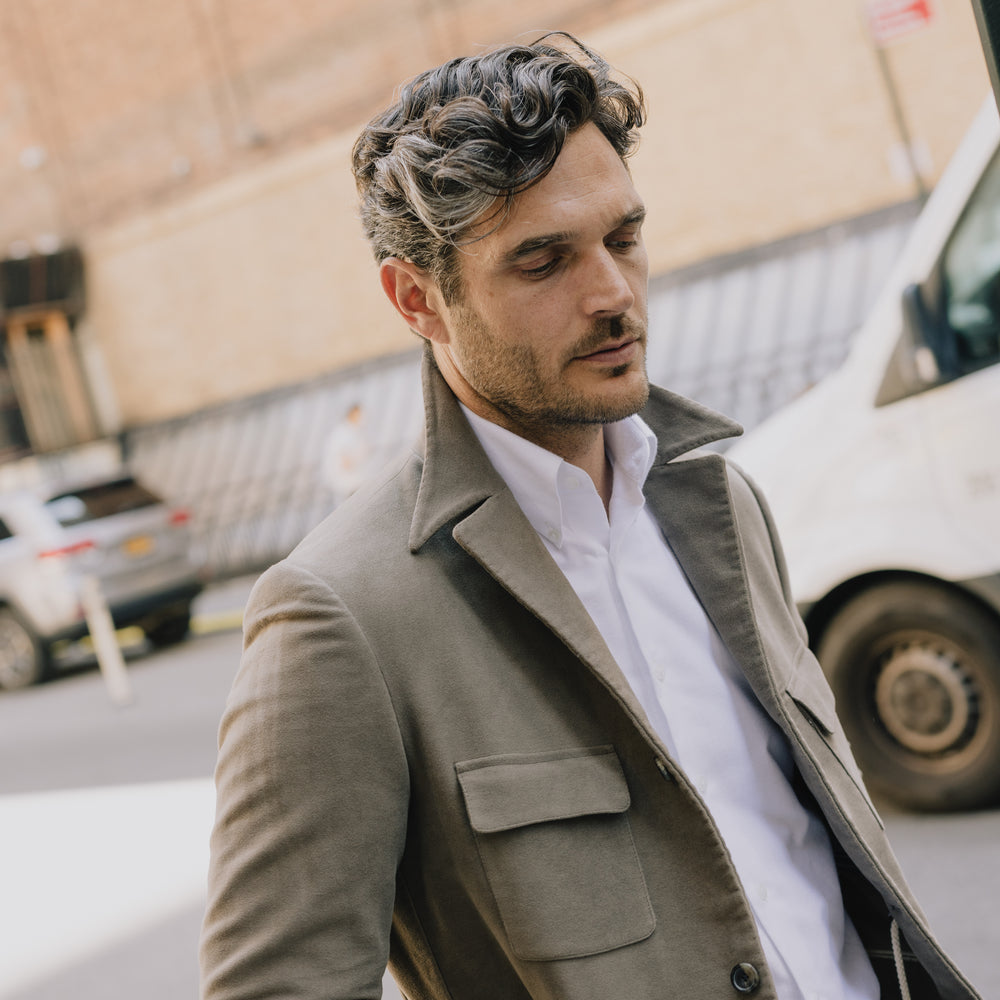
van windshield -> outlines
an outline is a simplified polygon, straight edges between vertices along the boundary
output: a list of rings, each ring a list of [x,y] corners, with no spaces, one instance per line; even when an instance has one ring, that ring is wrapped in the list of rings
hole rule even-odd
[[[1000,358],[1000,155],[994,157],[958,223],[944,255],[942,269],[947,323],[955,335],[956,374],[960,375],[994,363]]]

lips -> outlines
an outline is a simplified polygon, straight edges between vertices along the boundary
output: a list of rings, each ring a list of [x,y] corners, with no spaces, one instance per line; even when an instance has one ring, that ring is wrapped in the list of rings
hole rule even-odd
[[[621,341],[613,342],[601,347],[594,351],[578,356],[578,360],[589,361],[614,365],[624,364],[634,360],[639,350],[639,339],[627,339]]]

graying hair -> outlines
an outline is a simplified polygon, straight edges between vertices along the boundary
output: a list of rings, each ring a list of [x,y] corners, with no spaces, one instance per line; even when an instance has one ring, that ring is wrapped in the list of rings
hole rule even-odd
[[[456,250],[484,234],[480,224],[489,219],[500,225],[515,196],[543,178],[552,168],[567,136],[587,123],[596,125],[623,160],[634,151],[645,115],[642,93],[637,84],[612,79],[610,67],[602,58],[569,35],[556,32],[528,45],[508,45],[477,56],[454,59],[417,77],[402,87],[398,101],[368,123],[353,147],[353,168],[361,201],[362,225],[378,262],[395,256],[418,265],[435,279],[448,303],[460,297],[461,279]],[[556,37],[571,47],[569,51],[552,43]]]

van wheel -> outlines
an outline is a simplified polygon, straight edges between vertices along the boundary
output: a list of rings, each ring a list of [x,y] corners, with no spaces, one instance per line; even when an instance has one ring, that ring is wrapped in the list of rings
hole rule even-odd
[[[928,811],[975,809],[1000,801],[1000,623],[971,600],[933,584],[909,581],[881,584],[856,595],[833,617],[816,650],[836,696],[838,712],[866,780],[873,790],[904,807]]]
[[[49,662],[48,651],[12,609],[0,607],[0,689],[13,690],[27,687],[41,681],[47,675]]]

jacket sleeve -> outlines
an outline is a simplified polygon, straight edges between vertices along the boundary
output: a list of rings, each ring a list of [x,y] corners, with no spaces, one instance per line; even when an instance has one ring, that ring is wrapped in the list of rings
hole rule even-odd
[[[203,1000],[240,1000],[295,997],[299,1000],[360,1000],[381,997],[381,980],[387,963],[397,867],[405,840],[409,780],[402,742],[390,698],[377,663],[357,623],[328,586],[307,571],[281,563],[264,574],[252,593],[246,614],[244,654],[221,723],[216,777],[217,805],[211,844],[207,905],[200,950]]]

